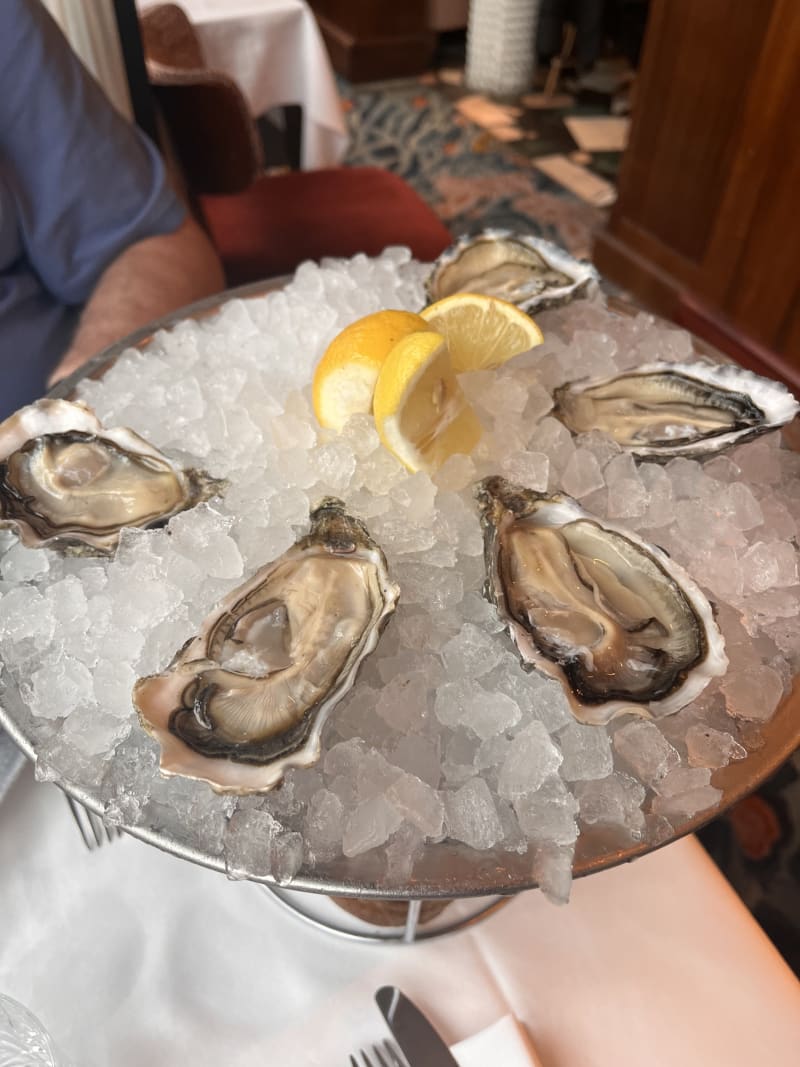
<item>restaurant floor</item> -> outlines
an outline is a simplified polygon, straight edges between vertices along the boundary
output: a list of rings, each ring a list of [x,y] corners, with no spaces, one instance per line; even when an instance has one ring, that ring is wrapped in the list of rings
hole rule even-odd
[[[592,235],[605,219],[605,209],[576,195],[537,167],[541,155],[563,157],[601,180],[614,181],[621,153],[617,151],[583,152],[564,123],[564,118],[610,115],[625,85],[620,67],[610,63],[602,71],[608,76],[590,81],[588,91],[579,89],[552,108],[526,106],[522,99],[502,102],[518,110],[501,114],[473,104],[458,106],[469,94],[463,85],[463,69],[453,64],[418,78],[357,85],[339,82],[352,138],[345,165],[378,165],[402,176],[436,211],[454,235],[496,226],[536,233],[566,247],[579,256],[590,256]],[[800,752],[796,754],[767,784],[700,832],[700,839],[791,967],[800,977]],[[516,140],[501,140],[509,126],[522,133]]]

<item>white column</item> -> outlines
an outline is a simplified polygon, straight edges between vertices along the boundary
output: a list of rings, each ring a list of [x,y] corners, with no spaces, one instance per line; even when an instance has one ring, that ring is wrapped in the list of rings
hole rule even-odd
[[[466,83],[470,89],[501,95],[516,95],[530,90],[535,66],[535,40],[540,0],[471,0],[468,25]]]

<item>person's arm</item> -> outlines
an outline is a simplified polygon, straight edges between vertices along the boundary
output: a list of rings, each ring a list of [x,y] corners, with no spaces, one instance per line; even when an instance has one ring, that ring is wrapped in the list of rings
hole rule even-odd
[[[224,279],[218,258],[206,234],[188,215],[178,229],[172,233],[145,238],[123,250],[104,271],[83,310],[79,324],[69,348],[50,376],[49,386],[75,370],[102,349],[156,318],[223,289]]]

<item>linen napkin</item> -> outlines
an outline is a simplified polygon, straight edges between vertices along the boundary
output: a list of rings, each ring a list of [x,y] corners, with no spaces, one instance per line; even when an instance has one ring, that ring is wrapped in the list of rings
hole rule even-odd
[[[512,1014],[503,1017],[476,1034],[452,1046],[451,1051],[461,1067],[489,1067],[495,1065],[506,1067],[543,1067],[542,1062],[537,1055],[524,1028]]]

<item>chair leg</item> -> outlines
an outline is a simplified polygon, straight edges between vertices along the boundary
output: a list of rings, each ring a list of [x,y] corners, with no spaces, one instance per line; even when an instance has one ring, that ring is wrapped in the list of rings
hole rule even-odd
[[[302,106],[292,104],[283,106],[285,142],[289,166],[292,170],[301,170],[302,128]]]

